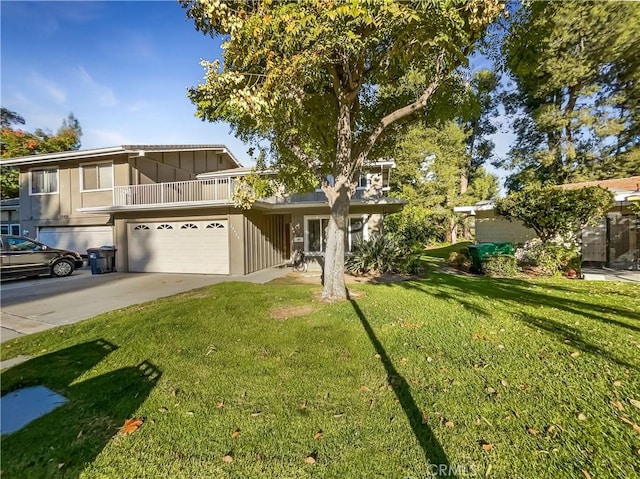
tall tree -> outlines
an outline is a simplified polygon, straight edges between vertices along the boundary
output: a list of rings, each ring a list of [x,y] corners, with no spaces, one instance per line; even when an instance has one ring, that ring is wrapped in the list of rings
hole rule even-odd
[[[503,9],[501,0],[466,0],[410,2],[392,1],[384,2],[317,0],[302,2],[273,1],[251,2],[236,0],[180,0],[197,29],[207,34],[224,36],[223,62],[203,62],[206,72],[205,81],[189,91],[189,96],[197,106],[197,114],[204,120],[229,122],[241,138],[269,140],[271,168],[284,173],[285,179],[294,176],[310,176],[320,183],[329,203],[330,217],[325,255],[323,299],[337,299],[346,297],[344,278],[344,248],[350,201],[355,190],[361,170],[375,147],[394,124],[414,119],[424,112],[439,88],[456,69],[467,62],[467,57],[489,24]]]
[[[509,96],[506,105],[508,112],[516,116],[514,123],[517,139],[505,165],[516,171],[509,181],[511,189],[518,189],[531,182],[555,184],[588,179],[601,179],[640,173],[640,60],[637,53],[640,48],[640,4],[632,2],[534,2],[526,2],[516,15],[503,47],[505,63],[517,87],[517,92]]]
[[[25,123],[24,119],[18,114],[2,107],[2,128],[0,134],[0,148],[1,158],[9,158],[39,154],[75,150],[79,148],[82,132],[79,122],[71,112],[63,122],[55,135],[42,129],[37,129],[32,133],[12,128],[12,125]],[[3,199],[17,197],[19,192],[18,173],[16,169],[0,165],[0,179],[1,189],[0,194]]]

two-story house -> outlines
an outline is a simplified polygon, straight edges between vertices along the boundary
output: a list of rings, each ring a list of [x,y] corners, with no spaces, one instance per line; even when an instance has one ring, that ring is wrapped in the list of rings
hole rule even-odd
[[[116,245],[117,270],[136,272],[170,272],[212,274],[246,274],[283,263],[290,258],[293,250],[300,249],[312,254],[323,254],[329,209],[324,193],[316,191],[303,195],[282,195],[260,199],[248,210],[235,208],[232,197],[237,180],[252,170],[241,165],[224,145],[128,145],[116,147],[37,155],[4,160],[2,165],[18,167],[20,171],[20,225],[24,234],[51,246],[85,252],[89,248],[105,245]],[[399,211],[405,201],[386,197],[393,162],[381,161],[368,167],[352,200],[347,248],[352,249],[357,241],[380,229],[383,214]]]

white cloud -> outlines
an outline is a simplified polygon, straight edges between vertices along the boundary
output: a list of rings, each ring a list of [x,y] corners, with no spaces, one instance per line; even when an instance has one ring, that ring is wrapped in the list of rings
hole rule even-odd
[[[95,99],[95,100],[99,106],[107,107],[111,107],[115,106],[119,103],[112,89],[109,87],[98,82],[88,73],[84,67],[80,66],[78,70],[81,80],[87,89],[90,96]]]
[[[67,97],[66,91],[60,87],[57,83],[44,77],[35,71],[31,76],[30,80],[37,90],[46,94],[55,103],[59,105],[65,104]]]

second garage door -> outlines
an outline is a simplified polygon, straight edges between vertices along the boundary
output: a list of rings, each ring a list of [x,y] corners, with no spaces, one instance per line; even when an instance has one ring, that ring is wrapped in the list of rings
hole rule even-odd
[[[81,254],[85,255],[88,248],[95,248],[100,246],[113,244],[113,232],[111,226],[77,226],[73,227],[40,227],[37,240],[51,247],[65,249],[79,252]]]
[[[168,222],[137,222],[128,224],[128,254],[129,270],[133,272],[158,272],[208,274],[229,274],[229,245],[228,220],[219,220]]]

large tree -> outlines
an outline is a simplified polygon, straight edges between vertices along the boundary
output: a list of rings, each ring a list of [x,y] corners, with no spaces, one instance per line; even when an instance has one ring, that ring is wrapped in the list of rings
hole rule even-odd
[[[514,127],[517,139],[504,166],[516,171],[509,181],[510,189],[519,189],[528,184],[555,184],[591,179],[603,179],[640,173],[640,36],[640,4],[632,2],[586,2],[580,1],[542,2],[528,1],[517,12],[503,46],[505,64],[518,90],[507,97],[507,112],[515,116]]]
[[[0,158],[9,158],[39,154],[75,150],[79,148],[82,131],[78,121],[73,114],[69,114],[55,134],[42,129],[37,129],[33,132],[26,132],[19,128],[14,128],[14,125],[23,125],[25,121],[22,116],[2,107],[2,126],[0,136]],[[19,192],[18,173],[16,169],[0,165],[0,194],[2,199],[17,197]]]
[[[427,110],[438,89],[466,60],[488,25],[502,11],[501,0],[465,0],[408,2],[392,1],[385,2],[317,0],[302,2],[284,1],[180,0],[197,29],[209,35],[222,37],[222,62],[203,62],[206,72],[205,81],[189,91],[189,96],[197,106],[197,114],[204,120],[229,122],[240,137],[249,140],[268,140],[270,167],[287,178],[306,176],[321,184],[331,210],[325,255],[323,299],[337,299],[346,297],[344,278],[344,248],[350,201],[363,166],[388,130],[399,123],[415,119]]]

